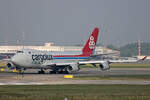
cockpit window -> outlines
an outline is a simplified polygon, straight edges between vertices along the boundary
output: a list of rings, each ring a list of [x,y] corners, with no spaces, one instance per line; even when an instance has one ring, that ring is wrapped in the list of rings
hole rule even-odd
[[[31,51],[27,52],[30,54],[31,54]]]
[[[17,53],[23,53],[23,51],[17,51]]]

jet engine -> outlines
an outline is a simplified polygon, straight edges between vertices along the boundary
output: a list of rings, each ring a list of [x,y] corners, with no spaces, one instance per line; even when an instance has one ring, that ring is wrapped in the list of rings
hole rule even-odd
[[[75,64],[69,64],[71,65],[67,66],[66,70],[70,73],[74,72],[79,71],[80,67],[79,69],[79,64],[77,63],[73,63]]]
[[[7,65],[8,68],[11,69],[15,69],[15,66],[11,63],[9,62]]]
[[[99,64],[99,68],[102,70],[106,70],[110,69],[110,67],[108,61],[103,61]]]

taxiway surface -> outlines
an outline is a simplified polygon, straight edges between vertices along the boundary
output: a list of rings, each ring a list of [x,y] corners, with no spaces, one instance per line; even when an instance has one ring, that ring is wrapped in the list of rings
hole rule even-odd
[[[33,70],[27,70],[23,75],[21,74],[4,72],[0,72],[0,85],[34,85],[51,84],[150,84],[150,81],[136,80],[84,80],[68,79],[64,79],[64,74],[47,74],[49,73],[43,74],[37,74],[37,71]],[[84,68],[79,71],[80,72],[74,73],[74,76],[94,76],[115,75],[146,75],[150,75],[150,68],[111,68],[110,70],[106,71],[102,71],[96,68]]]

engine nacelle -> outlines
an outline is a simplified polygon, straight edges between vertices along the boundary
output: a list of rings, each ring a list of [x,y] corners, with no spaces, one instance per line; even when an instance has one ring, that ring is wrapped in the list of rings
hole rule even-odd
[[[79,71],[80,67],[79,69],[79,64],[77,63],[73,63],[75,64],[69,64],[71,65],[67,66],[67,71],[70,73],[74,72]]]
[[[15,67],[12,63],[8,63],[7,66],[9,69],[15,69]]]
[[[99,64],[99,68],[102,70],[106,70],[110,69],[109,63],[107,61],[103,61]]]

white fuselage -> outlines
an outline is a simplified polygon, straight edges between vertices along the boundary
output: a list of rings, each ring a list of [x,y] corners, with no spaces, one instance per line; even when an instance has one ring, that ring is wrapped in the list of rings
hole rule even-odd
[[[64,62],[64,64],[69,63],[71,63],[75,61],[82,60],[82,58],[76,59],[78,58],[74,59],[68,59],[59,57],[55,58],[57,57],[53,58],[53,56],[52,58],[53,54],[58,55],[64,55],[64,54],[71,55],[72,52],[69,54],[69,51],[68,53],[66,52],[47,52],[35,50],[23,50],[19,52],[14,55],[11,60],[14,65],[21,68],[34,68],[32,69],[41,68],[47,68],[46,65],[55,65],[61,63],[61,66]],[[80,52],[75,52],[75,54],[80,54]]]

